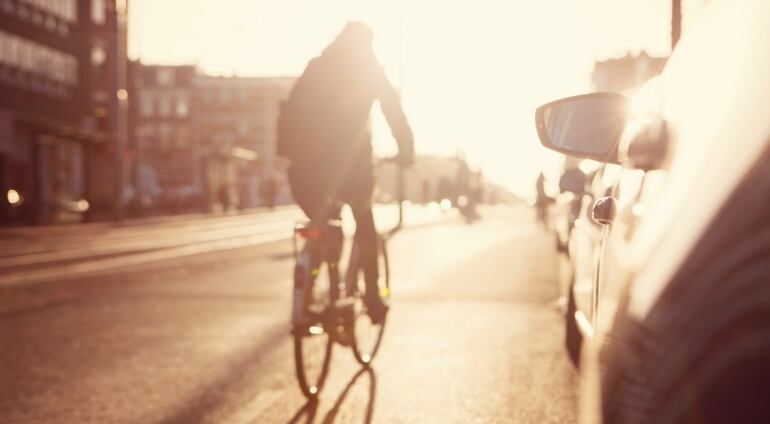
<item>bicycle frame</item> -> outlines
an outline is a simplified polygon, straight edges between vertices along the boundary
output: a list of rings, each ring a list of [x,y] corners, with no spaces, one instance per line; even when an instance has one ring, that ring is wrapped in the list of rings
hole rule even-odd
[[[309,222],[303,222],[295,225],[292,242],[295,261],[295,293],[292,314],[292,323],[296,324],[301,323],[303,317],[306,295],[311,286],[314,276],[304,274],[310,273],[325,261],[334,268],[334,273],[338,272],[338,264],[340,260],[343,248],[343,239],[338,240],[335,246],[328,246],[329,242],[325,238],[323,233],[331,228],[341,232],[341,222],[337,220],[330,220],[322,227],[315,226]],[[343,282],[345,284],[343,296],[339,296],[341,287],[332,283],[330,290],[330,298],[340,300],[352,297],[357,289],[357,279],[360,268],[360,250],[357,242],[354,238]],[[397,174],[398,210],[398,219],[396,226],[378,235],[386,241],[402,229],[403,225],[404,179],[404,168],[400,166]],[[306,241],[301,250],[299,248],[299,236],[303,237]],[[388,160],[377,163],[381,165]]]
[[[338,281],[337,267],[342,251],[343,238],[341,226],[341,222],[337,220],[328,220],[322,229],[307,222],[295,224],[294,235],[292,241],[295,260],[294,279],[294,292],[292,314],[292,324],[298,324],[302,322],[307,294],[311,288],[316,276],[312,274],[324,261],[329,265],[331,277]],[[339,299],[339,284],[330,284],[330,299]],[[304,245],[299,251],[298,240],[302,236],[306,241]]]

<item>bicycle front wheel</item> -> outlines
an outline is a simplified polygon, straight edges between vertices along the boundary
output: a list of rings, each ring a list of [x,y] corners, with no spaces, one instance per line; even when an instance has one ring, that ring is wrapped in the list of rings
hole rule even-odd
[[[303,394],[309,399],[316,398],[322,387],[328,374],[333,342],[332,335],[336,328],[336,319],[333,305],[336,300],[329,288],[333,284],[338,284],[338,277],[335,268],[330,267],[326,264],[322,264],[316,269],[304,270],[300,265],[295,272],[295,279],[300,279],[294,283],[299,284],[303,287],[301,300],[304,304],[304,312],[301,319],[293,324],[293,334],[295,365],[298,382]],[[327,280],[331,285],[326,285]]]
[[[363,278],[356,278],[357,286],[354,295],[355,300],[352,339],[352,347],[355,358],[361,365],[368,366],[374,358],[381,344],[387,319],[383,319],[381,323],[375,325],[370,318],[364,301],[365,283]],[[391,293],[389,265],[385,239],[380,237],[378,241],[378,267],[380,275],[379,283],[380,294],[384,301],[389,302]]]

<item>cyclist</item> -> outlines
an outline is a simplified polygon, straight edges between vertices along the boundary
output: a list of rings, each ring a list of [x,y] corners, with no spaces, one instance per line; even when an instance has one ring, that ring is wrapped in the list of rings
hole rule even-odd
[[[381,298],[378,283],[378,245],[371,204],[374,182],[374,177],[369,115],[374,99],[378,101],[399,147],[398,161],[405,166],[414,161],[413,135],[401,106],[398,94],[388,80],[372,49],[373,31],[361,22],[350,22],[320,56],[311,60],[295,85],[287,101],[283,103],[279,121],[278,154],[290,159],[288,176],[294,198],[305,214],[315,223],[339,217],[341,202],[351,207],[356,223],[356,240],[359,245],[366,287],[365,300],[370,317],[374,323],[382,322],[388,307]]]

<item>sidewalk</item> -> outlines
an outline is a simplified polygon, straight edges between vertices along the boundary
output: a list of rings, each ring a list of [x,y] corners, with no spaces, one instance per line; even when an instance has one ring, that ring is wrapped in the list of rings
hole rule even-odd
[[[44,226],[32,226],[0,228],[0,241],[17,238],[66,236],[87,232],[99,232],[117,228],[121,228],[142,226],[146,227],[155,225],[160,226],[186,225],[245,216],[253,216],[258,214],[273,213],[284,211],[291,211],[296,214],[298,210],[295,205],[283,205],[273,209],[263,208],[256,208],[244,210],[225,212],[197,213],[173,215],[156,216],[126,219],[120,222],[111,221],[103,222],[72,224],[60,224]]]
[[[271,211],[261,210],[230,214],[190,215],[125,221],[121,223],[107,223],[10,229],[0,230],[0,287],[11,287],[113,272],[128,267],[207,253],[259,245],[290,239],[295,222],[305,218],[298,208],[290,206]],[[437,222],[450,216],[433,207],[409,205],[405,211],[405,224],[411,226]],[[376,205],[375,216],[378,227],[384,230],[397,222],[397,205]],[[351,234],[354,228],[353,217],[345,216],[343,220],[346,233]]]

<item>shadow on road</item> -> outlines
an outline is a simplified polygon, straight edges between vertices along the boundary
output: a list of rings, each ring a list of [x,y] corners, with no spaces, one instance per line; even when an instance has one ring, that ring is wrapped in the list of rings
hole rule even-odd
[[[196,395],[187,401],[186,407],[180,409],[160,422],[164,424],[183,424],[203,421],[207,414],[228,402],[227,395],[236,392],[241,388],[248,376],[253,376],[265,366],[259,359],[265,357],[267,352],[273,349],[279,341],[285,338],[288,331],[285,327],[280,326],[266,332],[263,341],[255,345],[241,355],[227,359],[227,365],[225,369],[219,376],[215,378]]]
[[[372,368],[363,368],[352,377],[331,408],[320,423],[325,424],[333,423],[342,406],[351,390],[362,375],[367,374],[369,377],[369,394],[363,423],[367,424],[371,423],[376,399],[376,375]],[[316,416],[318,411],[318,400],[309,401],[300,408],[288,422],[290,424],[304,423],[309,424],[315,423]]]

